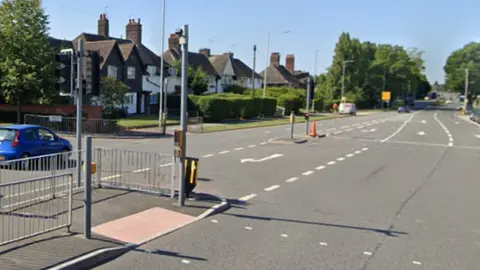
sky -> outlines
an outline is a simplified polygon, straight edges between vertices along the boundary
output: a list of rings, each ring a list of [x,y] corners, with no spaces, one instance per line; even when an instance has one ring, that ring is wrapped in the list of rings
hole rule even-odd
[[[249,66],[253,66],[253,46],[257,44],[256,71],[264,70],[268,40],[268,35],[270,31],[270,52],[280,52],[281,64],[285,64],[285,55],[295,54],[295,69],[319,73],[324,72],[331,64],[335,45],[341,32],[347,32],[363,41],[396,44],[408,47],[415,47],[425,52],[426,72],[429,81],[442,83],[444,79],[443,67],[448,56],[453,51],[472,41],[480,41],[480,1],[472,0],[328,0],[166,0],[165,47],[168,48],[167,36],[185,24],[189,25],[190,34],[189,43],[189,51],[197,51],[201,48],[210,48],[213,54],[231,52]],[[57,38],[73,39],[83,32],[96,33],[99,16],[106,11],[110,24],[110,36],[125,37],[125,27],[130,18],[141,19],[143,26],[143,43],[157,53],[161,53],[162,25],[162,0],[42,0],[46,11],[50,18],[50,35]],[[317,50],[319,56],[315,62]]]

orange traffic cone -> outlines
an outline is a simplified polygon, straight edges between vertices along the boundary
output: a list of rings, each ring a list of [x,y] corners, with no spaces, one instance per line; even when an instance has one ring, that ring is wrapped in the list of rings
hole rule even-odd
[[[312,137],[316,137],[317,135],[317,130],[316,121],[313,121],[313,123],[311,129],[310,136]]]

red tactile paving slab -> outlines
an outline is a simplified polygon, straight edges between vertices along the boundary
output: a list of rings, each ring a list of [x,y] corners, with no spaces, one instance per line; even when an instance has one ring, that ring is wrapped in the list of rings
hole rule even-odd
[[[119,240],[128,243],[139,244],[148,239],[167,232],[195,219],[195,217],[169,210],[157,207],[155,207],[136,214],[102,224],[92,228],[92,231],[96,233],[112,239]]]

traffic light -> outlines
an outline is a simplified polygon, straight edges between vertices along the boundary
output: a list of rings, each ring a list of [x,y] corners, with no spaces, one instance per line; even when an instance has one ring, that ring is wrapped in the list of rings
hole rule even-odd
[[[89,51],[88,57],[87,60],[86,76],[87,91],[89,94],[98,95],[100,91],[100,63],[102,59],[101,58],[98,52],[94,51]]]
[[[56,80],[55,89],[61,93],[59,94],[63,94],[67,95],[71,94],[71,78],[73,75],[71,71],[72,67],[72,55],[69,53],[60,53],[56,55],[55,60],[57,65],[55,70],[55,74]]]
[[[312,100],[314,99],[315,91],[315,83],[313,79],[310,79],[309,82],[309,87],[307,88],[310,92],[310,96],[309,94],[310,100]]]

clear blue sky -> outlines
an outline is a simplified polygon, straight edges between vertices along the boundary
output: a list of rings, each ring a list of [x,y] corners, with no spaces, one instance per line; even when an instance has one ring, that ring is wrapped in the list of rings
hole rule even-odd
[[[345,0],[339,1],[323,0],[167,0],[166,36],[185,23],[190,25],[190,51],[196,51],[200,48],[209,47],[216,54],[231,51],[248,65],[252,65],[252,46],[257,43],[257,72],[265,68],[265,58],[268,32],[272,32],[270,51],[280,52],[283,64],[287,53],[294,53],[296,58],[296,68],[313,72],[315,64],[315,50],[318,49],[318,73],[323,72],[331,63],[334,47],[340,33],[346,31],[364,41],[399,44],[408,47],[416,47],[424,51],[427,64],[427,75],[430,81],[444,82],[443,64],[451,51],[461,47],[469,41],[480,41],[480,1],[476,0]],[[160,52],[161,44],[161,24],[162,0],[43,0],[46,11],[50,16],[51,35],[58,38],[72,39],[82,32],[96,33],[99,14],[104,12],[106,5],[110,23],[110,36],[125,36],[125,26],[129,18],[141,18],[143,25],[143,43],[156,52]],[[290,29],[289,35],[280,33]]]

